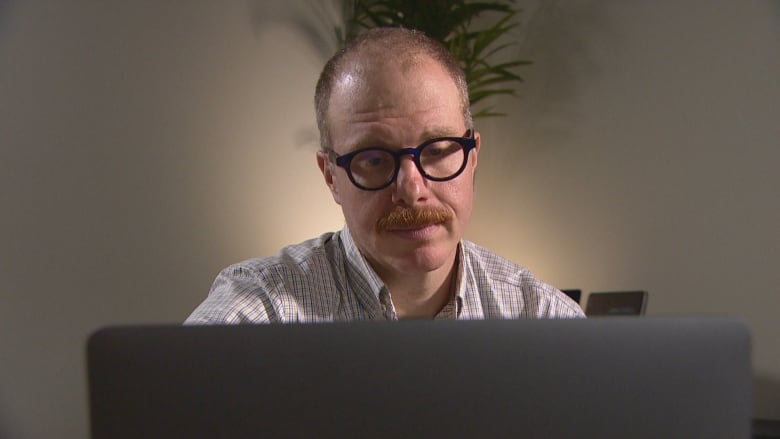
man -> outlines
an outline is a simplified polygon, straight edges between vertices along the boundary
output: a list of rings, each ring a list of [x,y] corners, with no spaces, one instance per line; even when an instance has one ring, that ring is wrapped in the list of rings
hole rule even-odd
[[[581,308],[558,290],[537,280],[526,270],[462,238],[471,216],[475,171],[481,146],[481,135],[472,128],[465,75],[445,47],[415,31],[385,28],[368,31],[332,58],[325,66],[316,87],[315,102],[322,145],[316,160],[336,203],[341,206],[346,224],[343,230],[285,248],[274,257],[250,260],[228,267],[219,274],[207,299],[188,317],[187,324],[339,321],[370,319],[442,318],[458,319],[582,317]]]

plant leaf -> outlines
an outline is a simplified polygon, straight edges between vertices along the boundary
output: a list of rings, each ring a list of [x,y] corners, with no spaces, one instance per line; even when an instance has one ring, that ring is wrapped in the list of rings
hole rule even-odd
[[[335,30],[339,39],[344,45],[365,29],[383,26],[400,26],[421,31],[443,43],[459,61],[465,72],[470,91],[469,99],[472,105],[496,95],[515,95],[514,89],[508,84],[523,82],[522,78],[512,70],[528,64],[532,61],[516,59],[495,63],[491,59],[506,51],[515,42],[502,42],[520,23],[515,19],[521,10],[514,7],[514,0],[478,1],[474,0],[343,0],[344,28]],[[473,26],[474,20],[485,13],[495,18],[489,25],[481,27]],[[488,108],[475,113],[473,117],[485,117],[503,115]]]

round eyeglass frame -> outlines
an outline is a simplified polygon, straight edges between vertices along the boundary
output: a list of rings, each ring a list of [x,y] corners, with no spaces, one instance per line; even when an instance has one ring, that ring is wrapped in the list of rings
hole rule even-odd
[[[476,147],[475,131],[471,129],[466,132],[466,137],[439,137],[430,139],[415,147],[410,148],[392,149],[380,147],[371,147],[363,148],[341,155],[337,155],[332,149],[328,151],[329,160],[345,170],[351,182],[357,187],[363,190],[372,191],[382,190],[390,185],[396,180],[401,164],[401,157],[405,155],[411,155],[414,163],[421,175],[428,180],[440,182],[452,180],[460,175],[465,169],[468,162],[470,151]],[[376,187],[367,187],[357,182],[352,173],[351,168],[351,162],[354,157],[361,153],[372,150],[388,152],[394,158],[395,164],[393,172],[385,183]],[[446,177],[434,177],[425,172],[420,159],[420,155],[423,149],[429,145],[440,141],[452,141],[458,143],[463,149],[463,162],[457,171],[451,175]]]

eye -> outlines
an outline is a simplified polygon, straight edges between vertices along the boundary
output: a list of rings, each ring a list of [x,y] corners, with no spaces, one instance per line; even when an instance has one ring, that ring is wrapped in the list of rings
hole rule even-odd
[[[421,152],[422,159],[434,160],[437,159],[445,158],[454,154],[459,153],[462,147],[459,143],[448,140],[442,140],[444,141],[439,141],[426,145]]]
[[[379,169],[384,169],[393,164],[393,157],[386,151],[378,149],[372,149],[370,150],[366,150],[361,152],[354,157],[352,161],[352,167],[364,170]]]

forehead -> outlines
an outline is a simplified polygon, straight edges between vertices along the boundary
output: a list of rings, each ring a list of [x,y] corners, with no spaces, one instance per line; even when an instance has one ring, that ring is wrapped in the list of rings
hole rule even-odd
[[[398,60],[379,59],[371,62],[357,61],[343,69],[336,82],[331,95],[328,115],[334,146],[340,145],[354,146],[366,137],[382,138],[394,143],[406,143],[419,141],[430,135],[460,135],[465,126],[459,91],[452,77],[439,63],[428,57],[419,56]]]

